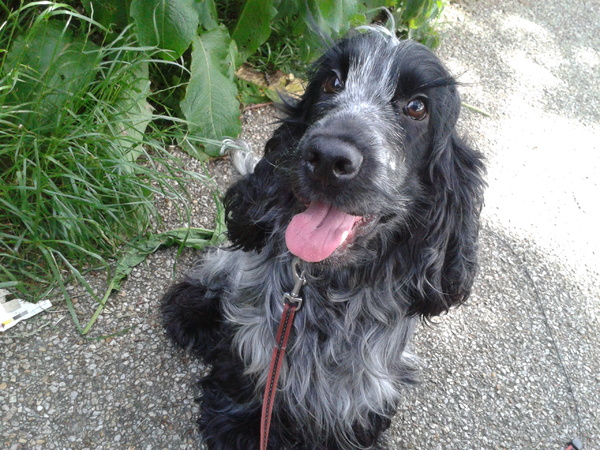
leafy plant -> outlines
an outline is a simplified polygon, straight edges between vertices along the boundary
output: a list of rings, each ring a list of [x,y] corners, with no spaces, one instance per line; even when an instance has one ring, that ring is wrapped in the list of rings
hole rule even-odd
[[[179,0],[175,1],[153,0],[131,0],[130,13],[135,23],[140,42],[144,45],[155,47],[161,50],[160,56],[165,59],[174,61],[182,55],[196,35],[199,22],[199,17],[194,5],[195,0]],[[115,1],[109,2],[92,0],[90,5],[112,3],[115,9],[120,5]]]
[[[183,178],[203,178],[186,172],[164,148],[174,143],[196,157],[217,156],[220,142],[226,136],[235,137],[240,131],[240,99],[256,101],[268,93],[251,80],[239,80],[235,73],[244,63],[264,71],[297,71],[317,55],[327,40],[345,34],[351,27],[394,18],[400,34],[435,46],[438,38],[433,27],[443,6],[442,0],[83,0],[50,1],[0,0],[0,287],[18,288],[23,296],[38,298],[56,285],[63,293],[79,331],[87,333],[113,290],[117,289],[129,266],[159,244],[189,245],[207,241],[210,230],[188,230],[144,238],[151,222],[159,220],[152,201],[155,194],[176,198],[184,197]],[[65,286],[70,279],[79,282],[99,302],[96,312],[87,325],[81,327]],[[124,254],[103,298],[95,295],[86,280],[86,271],[100,267],[110,273],[111,262]]]
[[[440,16],[443,10],[444,4],[444,0],[401,0],[398,4],[394,12],[394,17],[399,27],[399,32],[403,37],[419,41],[428,46],[434,48],[438,46],[440,37],[435,27]]]
[[[304,66],[321,51],[327,38],[343,36],[351,27],[367,24],[376,19],[384,21],[392,14],[399,27],[399,31],[411,38],[421,39],[432,45],[437,42],[432,26],[443,6],[443,0],[244,0],[130,0],[130,20],[135,24],[141,45],[157,47],[164,59],[174,61],[182,57],[189,71],[183,75],[178,104],[172,105],[171,110],[189,123],[189,133],[217,141],[226,136],[234,137],[241,129],[239,114],[240,83],[236,83],[235,70],[247,61],[262,70],[273,71],[283,68],[287,71],[296,71]],[[87,11],[120,11],[121,0],[85,0]],[[123,26],[121,15],[112,16],[102,13],[103,25],[114,29]],[[202,150],[212,156],[218,155],[219,146],[208,144]],[[198,155],[197,150],[185,140],[179,143],[193,155]]]
[[[233,80],[234,72],[235,45],[228,35],[224,26],[220,26],[193,38],[192,44],[190,77],[185,96],[180,104],[182,113],[190,124],[189,128],[190,134],[198,134],[217,139],[227,136],[237,136],[241,130],[241,124],[238,118],[240,113],[237,88]],[[212,147],[214,154],[218,155],[220,144]]]
[[[11,13],[2,29],[2,40],[7,41],[5,32],[14,36],[7,52],[3,54],[0,72],[0,286],[16,287],[24,297],[38,297],[55,283],[66,293],[65,282],[72,277],[92,292],[84,278],[84,269],[96,266],[109,267],[108,259],[118,253],[120,246],[145,233],[151,220],[158,219],[153,204],[153,195],[157,193],[173,198],[181,198],[184,192],[177,188],[181,181],[181,169],[175,159],[164,150],[164,140],[171,138],[172,130],[158,130],[151,124],[154,117],[147,99],[150,91],[148,77],[149,49],[140,48],[127,29],[106,46],[90,42],[90,26],[99,26],[67,6],[48,2],[33,2]],[[51,19],[59,14],[79,23],[75,27],[67,21]],[[186,177],[201,178],[187,172]]]

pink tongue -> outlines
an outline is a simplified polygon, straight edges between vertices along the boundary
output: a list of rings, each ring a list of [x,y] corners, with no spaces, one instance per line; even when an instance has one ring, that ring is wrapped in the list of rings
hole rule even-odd
[[[361,217],[347,214],[329,205],[318,202],[312,202],[306,211],[293,217],[286,231],[286,243],[290,252],[307,262],[318,262],[327,258],[345,241],[353,226]]]

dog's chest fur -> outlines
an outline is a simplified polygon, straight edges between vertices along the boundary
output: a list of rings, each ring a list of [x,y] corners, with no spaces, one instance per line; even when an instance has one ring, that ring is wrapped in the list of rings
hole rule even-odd
[[[285,402],[292,414],[302,423],[313,423],[317,430],[332,432],[341,437],[351,435],[351,426],[358,424],[367,424],[370,414],[387,415],[395,406],[404,385],[411,383],[416,361],[407,349],[416,321],[407,318],[394,292],[395,282],[372,287],[360,286],[323,287],[322,281],[309,275],[308,284],[301,292],[304,302],[302,309],[297,315],[291,340],[280,378],[278,402]],[[227,273],[227,293],[221,301],[226,320],[234,325],[233,350],[240,355],[245,364],[246,374],[256,379],[256,401],[261,398],[275,341],[274,335],[282,312],[282,295],[293,287],[291,259],[267,259],[264,254],[218,251],[203,268],[212,268],[210,278],[223,280],[223,274]]]

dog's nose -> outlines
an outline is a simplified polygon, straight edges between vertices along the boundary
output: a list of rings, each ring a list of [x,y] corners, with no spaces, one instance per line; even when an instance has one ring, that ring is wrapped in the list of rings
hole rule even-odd
[[[359,150],[352,144],[336,138],[316,137],[311,140],[302,150],[302,157],[306,164],[307,173],[311,179],[322,182],[326,185],[334,185],[342,183],[355,177],[360,171],[363,161],[363,156]]]

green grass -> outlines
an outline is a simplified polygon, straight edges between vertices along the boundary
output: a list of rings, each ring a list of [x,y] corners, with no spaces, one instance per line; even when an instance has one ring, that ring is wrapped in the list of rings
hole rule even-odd
[[[255,69],[261,72],[268,73],[273,73],[279,70],[285,73],[304,74],[310,63],[306,58],[306,51],[303,47],[302,38],[294,33],[294,29],[296,25],[293,19],[285,17],[280,20],[272,24],[272,33],[269,39],[259,47],[258,51],[248,59],[248,63]]]
[[[131,34],[125,33],[107,45],[97,45],[89,40],[92,34],[84,28],[91,24],[69,7],[37,2],[12,12],[0,30],[0,42],[12,44],[0,57],[0,287],[10,287],[28,300],[38,300],[57,286],[68,300],[66,282],[79,282],[98,300],[85,280],[86,270],[98,268],[109,270],[111,262],[126,244],[146,233],[151,223],[161,220],[153,204],[154,195],[159,194],[175,199],[185,197],[183,184],[193,178],[203,182],[203,177],[186,172],[175,158],[165,150],[165,143],[172,143],[182,137],[176,119],[168,118],[169,126],[159,129],[153,124],[158,119],[149,104],[148,66],[154,61],[151,51],[137,46]],[[52,18],[58,15],[79,23],[68,27]]]

